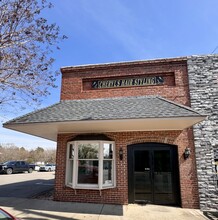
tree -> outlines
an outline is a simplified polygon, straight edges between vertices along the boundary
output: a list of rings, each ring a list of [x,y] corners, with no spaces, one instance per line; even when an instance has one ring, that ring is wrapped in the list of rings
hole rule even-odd
[[[29,153],[24,147],[20,147],[22,148],[19,148],[18,157],[16,157],[20,159],[18,160],[27,160],[27,159],[29,155]]]
[[[0,157],[1,161],[0,162],[4,162],[6,161],[19,159],[19,148],[12,143],[6,143],[8,144],[1,145],[1,153]]]
[[[42,97],[49,95],[49,88],[56,87],[55,80],[57,72],[51,71],[51,67],[54,60],[51,55],[54,49],[59,49],[58,45],[61,39],[67,38],[60,35],[59,27],[55,24],[49,24],[47,20],[41,16],[43,10],[52,8],[52,4],[46,0],[0,0],[0,109],[18,106],[22,108],[26,107],[27,105],[40,104]]]
[[[55,163],[56,159],[56,150],[54,149],[48,149],[44,150],[44,148],[40,147],[35,148],[37,149],[32,150],[28,150],[23,147],[18,148],[15,144],[11,143],[6,143],[8,144],[0,144],[0,163],[2,163],[11,160],[24,160],[30,163],[42,162],[47,163]]]
[[[37,147],[34,151],[34,155],[33,153],[34,157],[34,159],[37,163],[38,162],[44,161],[44,149],[41,147]]]
[[[44,162],[47,163],[55,163],[56,161],[56,150],[54,149],[48,149],[44,151]]]

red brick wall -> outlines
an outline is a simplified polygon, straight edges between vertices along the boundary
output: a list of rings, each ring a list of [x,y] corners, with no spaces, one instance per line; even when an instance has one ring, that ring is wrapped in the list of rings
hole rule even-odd
[[[116,171],[117,187],[113,189],[103,189],[100,194],[99,190],[75,190],[69,187],[65,186],[66,155],[67,141],[73,138],[74,134],[60,134],[58,137],[57,160],[55,191],[55,200],[64,201],[86,202],[120,204],[128,204],[128,180],[127,157],[127,145],[146,142],[155,142],[179,145],[179,150],[178,154],[179,158],[180,180],[182,207],[189,208],[198,208],[198,194],[196,178],[196,171],[193,153],[188,160],[184,160],[183,153],[186,146],[194,147],[192,145],[188,145],[190,141],[187,141],[187,132],[175,131],[162,131],[160,132],[131,132],[109,133],[104,133],[116,142]],[[124,153],[124,157],[122,161],[119,160],[119,148],[122,147]]]
[[[190,104],[187,71],[187,65],[185,59],[178,60],[164,60],[158,61],[138,62],[123,64],[102,65],[62,69],[62,81],[61,100],[80,99],[88,99],[112,97],[151,95],[159,95],[176,102],[186,105]],[[181,201],[182,207],[187,208],[199,208],[199,204],[197,180],[194,150],[192,128],[182,131],[135,132],[106,133],[106,135],[113,139],[116,144],[116,165],[117,187],[113,189],[105,189],[100,192],[97,190],[75,190],[65,186],[66,152],[67,141],[75,135],[73,134],[58,134],[57,159],[57,164],[55,190],[55,200],[66,201],[104,203],[119,204],[128,204],[128,183],[127,160],[127,145],[136,143],[151,142],[156,142],[173,144],[178,145],[178,150],[180,177]],[[91,89],[90,85],[91,79],[113,78],[130,76],[132,77],[141,75],[156,76],[163,75],[166,79],[164,85],[160,85],[139,87],[131,87],[111,89]],[[191,155],[188,160],[184,160],[183,153],[187,146],[191,148]],[[118,158],[118,150],[121,146],[124,151],[124,158],[121,162]]]
[[[61,100],[84,99],[90,99],[110,97],[134,96],[149,95],[159,95],[172,100],[179,102],[183,104],[189,104],[187,82],[187,65],[185,61],[182,61],[173,63],[171,62],[162,63],[162,62],[153,64],[152,62],[146,63],[135,64],[133,65],[129,64],[123,67],[119,65],[111,67],[106,65],[100,68],[98,66],[91,68],[87,68],[66,70],[62,69],[62,81],[61,96]],[[121,77],[128,77],[141,76],[158,76],[160,75],[165,76],[165,81],[164,85],[144,86],[120,88],[100,89],[87,89],[90,87],[85,84],[89,81],[96,79],[110,78],[115,79]]]

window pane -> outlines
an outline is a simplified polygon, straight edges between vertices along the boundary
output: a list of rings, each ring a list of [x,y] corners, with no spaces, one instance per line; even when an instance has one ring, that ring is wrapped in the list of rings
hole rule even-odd
[[[103,161],[103,184],[107,184],[105,185],[110,184],[111,186],[112,182],[112,161],[108,161],[107,160]]]
[[[78,163],[78,183],[81,184],[98,184],[98,168],[99,164],[98,161],[86,160],[79,160]]]
[[[20,162],[16,162],[15,165],[16,166],[20,166]]]
[[[74,158],[74,148],[73,144],[70,144],[69,151],[69,158],[72,159]]]
[[[112,159],[113,157],[113,145],[108,143],[104,143],[103,147],[104,149],[103,154],[104,152],[104,159]]]
[[[68,160],[68,169],[67,173],[68,171],[67,176],[67,185],[72,185],[73,170],[73,160]]]
[[[81,159],[98,159],[98,155],[99,145],[98,143],[91,143],[89,144],[79,144],[78,147],[78,158]]]

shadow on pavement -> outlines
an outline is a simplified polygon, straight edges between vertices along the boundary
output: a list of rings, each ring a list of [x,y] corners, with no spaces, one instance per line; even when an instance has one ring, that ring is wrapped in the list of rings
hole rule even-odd
[[[26,216],[28,217],[23,217],[22,215],[22,220],[46,220],[50,219],[59,220],[78,220],[78,219],[71,217],[64,217],[57,214],[56,215],[54,214],[38,212],[36,211],[30,210],[26,211],[28,210],[24,211]],[[34,217],[29,217],[31,216],[36,216]],[[17,217],[19,217],[18,215]]]
[[[123,216],[123,206],[121,205],[98,204],[88,203],[84,203],[62,202],[48,200],[32,199],[15,198],[10,197],[3,197],[5,198],[0,197],[0,206],[2,206],[7,207],[16,211],[17,212],[22,212],[27,214],[31,212],[35,212],[39,214],[39,213],[43,215],[48,213],[51,214],[55,215],[55,213],[60,212],[63,216],[64,214],[65,213],[72,214],[72,218],[74,213],[78,214],[83,213],[83,214],[98,215],[102,215]],[[56,218],[59,219],[61,218]]]
[[[217,212],[215,211],[203,211],[203,213],[208,219],[213,220],[217,220],[218,218],[218,210]]]
[[[26,198],[30,198],[34,196],[39,194],[41,192],[47,191],[53,189],[54,187],[54,179],[48,179],[48,180],[38,178],[40,179],[29,180],[25,180],[12,183],[4,184],[5,185],[0,185],[0,197],[7,197]],[[13,173],[14,176],[12,177],[16,178],[20,174],[14,175]]]

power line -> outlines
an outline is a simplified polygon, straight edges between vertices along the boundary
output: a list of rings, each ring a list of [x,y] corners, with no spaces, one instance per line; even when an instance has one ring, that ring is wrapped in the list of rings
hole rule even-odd
[[[213,50],[211,54],[212,54],[218,49],[218,45],[217,45],[214,50]]]

